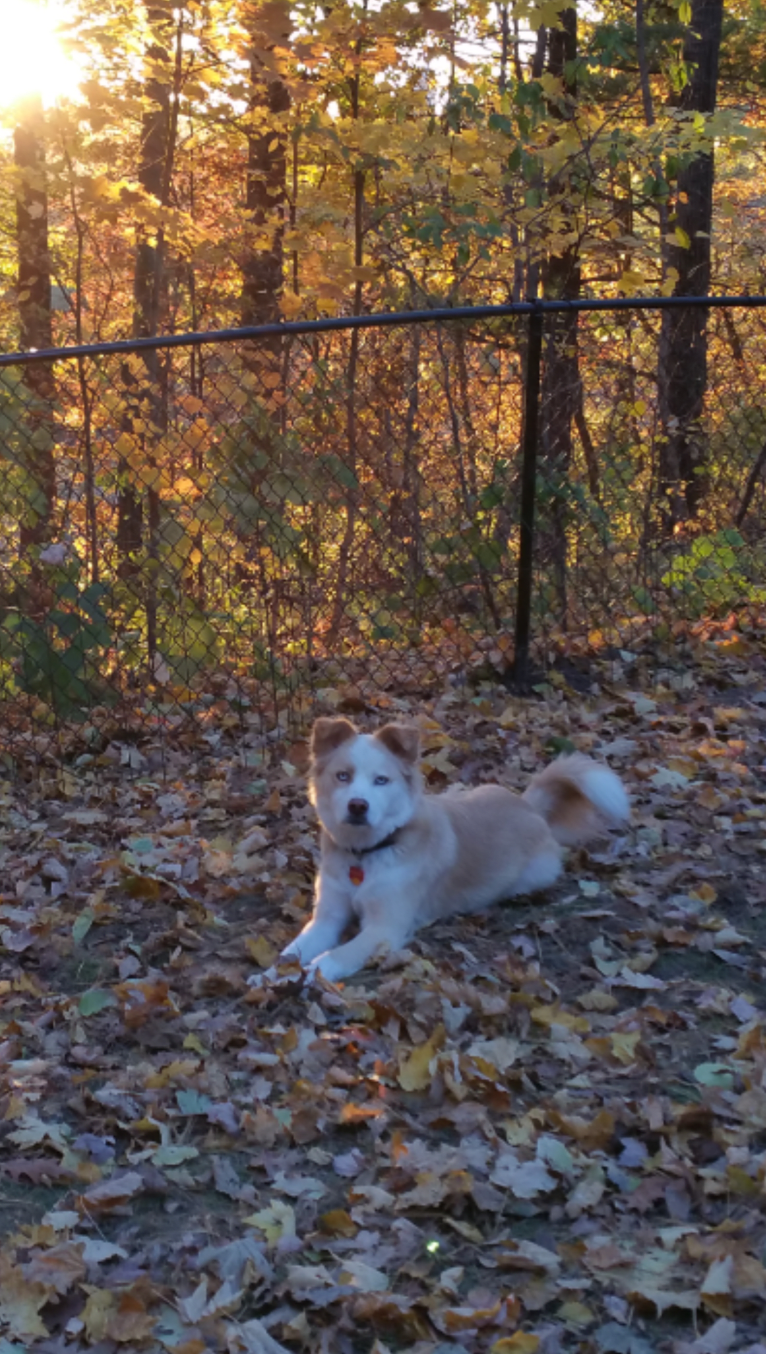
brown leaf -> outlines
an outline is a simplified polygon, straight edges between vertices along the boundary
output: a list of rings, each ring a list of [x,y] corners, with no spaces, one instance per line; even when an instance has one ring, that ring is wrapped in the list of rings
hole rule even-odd
[[[144,1303],[138,1295],[129,1291],[122,1294],[114,1309],[110,1313],[107,1325],[107,1335],[118,1343],[123,1344],[137,1343],[149,1339],[156,1324],[156,1317],[148,1312]]]
[[[498,1318],[504,1311],[504,1303],[499,1300],[490,1307],[478,1308],[463,1306],[452,1308],[448,1308],[442,1312],[434,1314],[433,1319],[438,1328],[449,1334],[453,1334],[480,1329],[486,1326],[496,1324]]]
[[[356,1319],[372,1324],[374,1328],[407,1340],[427,1339],[431,1334],[430,1324],[418,1310],[413,1300],[397,1294],[384,1294],[373,1293],[363,1295],[354,1303],[352,1314]]]
[[[569,1135],[579,1142],[586,1152],[604,1150],[613,1139],[615,1131],[615,1122],[613,1114],[603,1108],[591,1121],[579,1116],[560,1114],[556,1111],[550,1111],[548,1116],[552,1126],[558,1131]]]
[[[14,1158],[2,1163],[2,1171],[16,1180],[26,1177],[34,1184],[49,1183],[61,1178],[68,1178],[70,1174],[59,1163],[47,1158]]]
[[[159,977],[129,980],[116,985],[113,990],[122,1004],[122,1014],[124,1022],[129,1029],[136,1029],[146,1022],[152,1015],[161,1011],[176,1013],[176,1007],[170,995],[169,984],[165,978]]]
[[[40,1316],[41,1309],[49,1302],[55,1290],[48,1285],[27,1279],[20,1268],[15,1265],[4,1255],[0,1254],[0,1321],[11,1336],[26,1340],[48,1337],[49,1331]]]
[[[28,1261],[23,1266],[23,1272],[27,1280],[33,1283],[37,1282],[53,1288],[58,1294],[62,1295],[69,1291],[73,1284],[83,1278],[86,1272],[86,1266],[83,1259],[83,1243],[66,1242],[47,1250],[33,1251]]]
[[[351,1237],[356,1235],[358,1228],[347,1211],[342,1209],[334,1209],[319,1216],[319,1226],[323,1232],[332,1235]]]
[[[343,1106],[339,1116],[339,1123],[353,1125],[380,1117],[384,1112],[384,1108],[380,1105],[360,1105],[353,1103],[349,1103]]]
[[[77,1201],[82,1212],[107,1211],[124,1204],[144,1189],[144,1179],[138,1172],[127,1172],[121,1175],[110,1178],[90,1187]]]
[[[451,29],[452,19],[450,12],[433,10],[425,8],[419,10],[418,21],[421,26],[428,31],[432,31],[445,33]]]

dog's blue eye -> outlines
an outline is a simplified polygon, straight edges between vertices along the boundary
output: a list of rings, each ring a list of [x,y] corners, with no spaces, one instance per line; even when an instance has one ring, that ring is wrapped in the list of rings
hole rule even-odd
[[[345,771],[339,771],[336,775],[336,779],[341,782],[345,783],[350,781],[350,776],[349,772]]]
[[[375,779],[374,783],[376,786],[380,786],[388,784],[390,782],[390,778],[384,775],[378,775]]]

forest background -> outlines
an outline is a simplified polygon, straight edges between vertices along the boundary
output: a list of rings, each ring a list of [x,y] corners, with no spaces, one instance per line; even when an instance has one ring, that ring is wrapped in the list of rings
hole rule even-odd
[[[73,87],[46,107],[39,92],[8,103],[0,159],[0,328],[5,351],[302,319],[527,299],[763,293],[763,93],[766,80],[766,10],[758,3],[481,4],[302,4],[227,2],[68,4],[22,9],[61,20]],[[248,653],[249,672],[284,687],[340,655],[428,650],[431,667],[455,661],[509,663],[519,545],[520,442],[527,329],[519,320],[413,328],[403,333],[328,335],[5,369],[3,381],[5,618],[0,635],[6,695],[27,695],[62,713],[107,697],[127,671],[145,670],[163,686],[188,684],[201,670]],[[754,387],[760,378],[757,313],[688,311],[608,317],[548,316],[545,330],[539,463],[536,616],[550,628],[627,641],[642,629],[764,602],[761,514],[766,425]]]

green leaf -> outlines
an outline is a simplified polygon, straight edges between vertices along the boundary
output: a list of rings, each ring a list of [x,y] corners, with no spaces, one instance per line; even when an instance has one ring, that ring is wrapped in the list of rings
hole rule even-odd
[[[185,1161],[196,1158],[199,1154],[198,1149],[190,1146],[168,1144],[159,1147],[152,1155],[152,1160],[156,1166],[174,1167],[181,1164]]]
[[[87,907],[77,916],[73,924],[72,931],[72,935],[75,945],[80,945],[88,933],[92,926],[95,918],[91,908]]]
[[[186,1115],[199,1115],[206,1114],[213,1104],[212,1100],[204,1094],[192,1089],[184,1089],[176,1092],[176,1101],[181,1112]]]
[[[699,1084],[710,1087],[719,1087],[730,1090],[734,1084],[734,1073],[726,1064],[713,1062],[703,1062],[695,1067],[693,1073],[694,1078]]]
[[[545,746],[547,751],[551,751],[557,755],[571,754],[576,752],[576,747],[570,739],[564,736],[553,735],[547,741]]]
[[[117,1005],[117,999],[111,991],[100,989],[91,989],[82,995],[78,1005],[78,1009],[81,1015],[85,1017],[97,1014],[108,1007]]]
[[[488,541],[480,541],[474,549],[474,556],[479,564],[482,568],[491,571],[497,568],[500,562],[502,555],[502,547],[499,543]]]

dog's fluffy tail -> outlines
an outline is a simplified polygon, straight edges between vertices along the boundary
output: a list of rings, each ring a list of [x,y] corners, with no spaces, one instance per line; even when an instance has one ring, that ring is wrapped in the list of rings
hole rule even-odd
[[[534,777],[522,796],[530,808],[545,818],[556,840],[565,846],[581,844],[598,833],[605,823],[616,825],[626,822],[630,813],[627,793],[618,776],[608,768],[580,754],[558,758]]]

